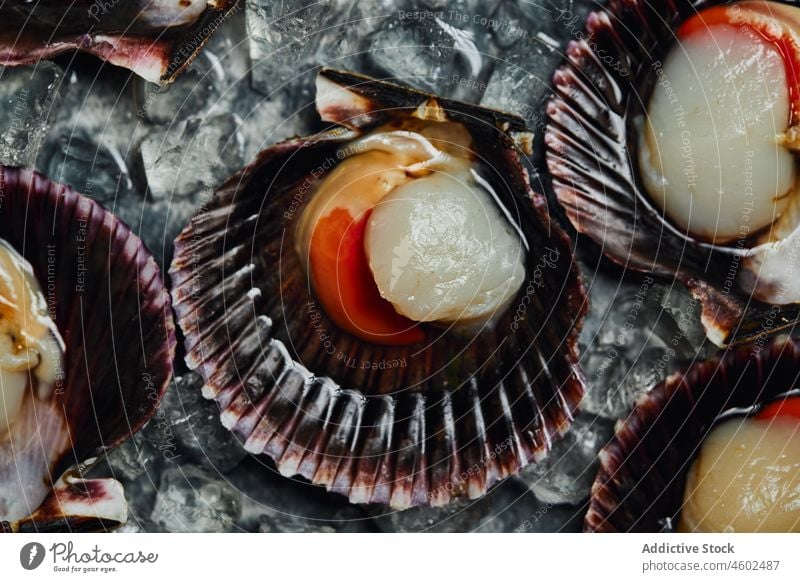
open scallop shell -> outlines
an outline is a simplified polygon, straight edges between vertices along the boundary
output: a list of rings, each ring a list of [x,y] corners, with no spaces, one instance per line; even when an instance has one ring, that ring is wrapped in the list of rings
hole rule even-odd
[[[176,341],[169,297],[153,257],[126,225],[94,201],[29,170],[0,166],[0,235],[31,263],[58,329],[66,343],[63,378],[50,399],[43,402],[28,395],[20,415],[8,434],[0,440],[0,499],[17,514],[12,520],[0,515],[0,531],[37,531],[102,529],[127,520],[127,507],[121,485],[112,479],[83,479],[82,472],[98,457],[137,432],[154,412],[171,376]]]
[[[765,342],[745,345],[732,349],[713,359],[696,364],[667,378],[640,399],[627,419],[617,425],[613,439],[600,453],[600,468],[593,486],[584,526],[586,531],[605,532],[656,532],[665,530],[677,522],[683,500],[687,472],[704,439],[720,415],[754,407],[800,387],[800,341],[782,337]]]
[[[201,14],[189,24],[171,29],[136,30],[139,11],[160,10],[156,3],[138,2],[142,6],[128,5],[129,0],[122,2],[105,2],[98,0],[71,0],[68,6],[63,0],[45,0],[28,7],[14,6],[14,2],[0,3],[0,65],[16,66],[30,64],[70,51],[82,51],[134,72],[150,82],[164,84],[170,83],[187,68],[222,22],[237,9],[236,0],[210,0]],[[125,12],[122,20],[117,21],[113,18],[117,12]]]
[[[610,0],[606,8],[589,14],[584,33],[567,47],[566,62],[553,76],[554,96],[547,106],[546,157],[556,195],[576,229],[596,242],[608,258],[625,267],[680,279],[702,304],[702,321],[710,340],[719,346],[763,336],[796,324],[800,311],[800,305],[780,300],[800,291],[797,281],[788,281],[791,293],[779,292],[766,267],[800,241],[800,227],[778,245],[769,244],[751,247],[717,246],[691,238],[672,225],[652,203],[639,182],[637,164],[628,147],[634,131],[633,118],[642,113],[654,83],[653,64],[662,58],[675,40],[674,30],[691,14],[720,2],[683,0],[649,2],[642,0]],[[782,261],[779,271],[790,263]]]
[[[317,107],[323,119],[340,126],[315,136],[284,141],[263,151],[256,160],[222,185],[177,238],[171,271],[173,301],[179,325],[185,336],[186,363],[204,376],[203,394],[219,403],[222,422],[240,437],[248,451],[272,456],[283,475],[299,475],[361,503],[388,503],[397,507],[445,503],[457,496],[480,497],[495,483],[548,452],[554,439],[568,429],[584,391],[584,379],[578,367],[577,338],[587,302],[566,234],[548,217],[545,198],[532,192],[517,146],[529,148],[530,138],[521,119],[351,74],[323,69],[317,81]],[[461,121],[472,133],[506,211],[519,223],[531,249],[527,261],[528,275],[537,279],[524,298],[518,299],[492,330],[461,340],[448,336],[423,347],[369,345],[337,329],[320,310],[311,315],[314,299],[293,248],[294,223],[305,202],[300,190],[312,172],[323,172],[338,161],[340,148],[362,133],[395,117],[413,112],[425,117]],[[512,324],[519,305],[522,314],[512,332]]]

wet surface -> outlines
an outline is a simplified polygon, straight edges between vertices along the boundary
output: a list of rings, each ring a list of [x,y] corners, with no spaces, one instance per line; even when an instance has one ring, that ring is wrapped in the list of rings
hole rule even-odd
[[[567,44],[582,28],[583,17],[596,3],[586,0],[503,1],[443,0],[408,2],[401,0],[333,0],[329,2],[246,0],[236,15],[224,24],[186,74],[166,90],[90,57],[69,55],[31,67],[0,70],[0,163],[30,166],[96,199],[122,218],[147,244],[164,271],[171,260],[172,242],[207,194],[264,147],[285,138],[321,128],[312,104],[314,72],[323,65],[392,78],[412,86],[521,115],[540,139],[549,80]],[[589,381],[589,393],[577,424],[548,459],[503,482],[482,499],[460,501],[443,508],[418,508],[399,512],[378,506],[352,506],[342,497],[299,480],[280,476],[266,458],[251,458],[220,424],[215,404],[201,399],[199,378],[178,361],[175,378],[155,417],[144,430],[111,454],[92,474],[113,474],[125,484],[130,516],[122,531],[579,531],[594,472],[597,452],[610,437],[614,420],[623,418],[644,388],[708,350],[699,325],[699,309],[680,285],[643,276],[627,276],[599,260],[595,248],[577,250],[592,304],[581,339],[582,363]],[[542,171],[540,147],[530,162],[535,189]]]

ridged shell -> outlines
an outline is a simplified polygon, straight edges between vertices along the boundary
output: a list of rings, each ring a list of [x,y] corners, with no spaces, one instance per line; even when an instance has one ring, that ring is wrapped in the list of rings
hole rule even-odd
[[[46,531],[103,528],[127,513],[121,486],[115,480],[83,480],[75,467],[91,461],[129,438],[153,415],[171,376],[176,343],[170,298],[164,287],[157,264],[138,237],[133,234],[125,224],[93,200],[30,170],[0,166],[0,235],[30,262],[66,345],[63,385],[47,403],[53,409],[34,408],[33,420],[13,424],[12,435],[29,425],[37,445],[32,449],[65,448],[65,452],[51,461],[44,475],[30,474],[31,479],[43,480],[53,490],[40,506],[30,505],[31,515],[18,521],[0,523],[0,531]],[[12,481],[23,475],[23,467],[41,462],[35,450],[0,460],[0,476],[7,472]],[[34,495],[29,487],[24,494]]]
[[[719,356],[672,375],[641,398],[628,417],[617,425],[613,439],[600,453],[601,465],[594,483],[584,526],[586,531],[605,532],[656,532],[664,530],[668,523],[676,524],[682,504],[687,472],[704,439],[720,415],[738,409],[747,409],[800,387],[800,341],[783,337],[733,348]]]
[[[284,475],[300,475],[358,503],[387,503],[399,507],[446,503],[459,494],[478,498],[492,485],[548,452],[553,440],[568,429],[584,391],[584,379],[578,367],[577,338],[587,301],[566,234],[549,218],[544,197],[533,193],[515,143],[528,144],[523,122],[515,117],[443,99],[349,73],[323,70],[318,80],[317,104],[323,120],[347,125],[307,138],[292,139],[269,148],[217,190],[177,239],[171,271],[173,301],[179,325],[185,336],[186,363],[205,377],[204,395],[220,404],[222,422],[241,438],[249,452],[270,455]],[[337,151],[361,133],[390,119],[415,111],[461,121],[471,130],[492,175],[488,176],[513,219],[518,221],[532,250],[528,259],[529,276],[536,272],[535,286],[529,286],[517,332],[510,331],[520,298],[497,324],[495,331],[461,339],[449,335],[424,348],[369,345],[340,331],[318,310],[293,248],[293,223],[306,201],[295,198],[311,172],[339,159]],[[552,265],[542,259],[558,255]]]
[[[642,113],[655,82],[653,66],[675,42],[674,30],[689,16],[718,1],[667,0],[659,3],[640,0],[610,0],[606,8],[589,14],[584,34],[566,48],[566,63],[553,74],[554,97],[547,104],[546,157],[555,193],[575,228],[596,242],[607,257],[624,267],[680,279],[702,304],[702,321],[710,340],[719,345],[745,341],[777,332],[794,324],[800,315],[799,304],[778,305],[781,291],[762,275],[759,280],[760,261],[786,251],[769,244],[752,247],[716,246],[697,240],[673,226],[652,203],[638,181],[634,151],[634,118]],[[792,236],[794,246],[800,228]]]

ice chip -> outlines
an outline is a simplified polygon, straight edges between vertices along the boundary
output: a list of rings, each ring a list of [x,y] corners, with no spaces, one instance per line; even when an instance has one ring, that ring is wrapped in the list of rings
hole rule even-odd
[[[24,67],[0,67],[0,163],[17,166],[33,166],[39,153],[43,141],[60,104],[63,74],[61,67],[50,62],[41,62],[34,66]]]
[[[174,532],[208,532],[213,533],[231,531],[241,512],[238,492],[228,483],[212,473],[193,465],[184,464],[168,468],[162,475],[159,488],[151,517],[152,522],[165,531]]]
[[[141,143],[141,155],[149,190],[154,199],[161,200],[191,196],[198,196],[213,189],[243,165],[243,142],[237,132],[238,122],[232,114],[221,114],[207,117],[196,116],[174,125],[155,128]]]
[[[251,80],[253,88],[266,94],[271,94],[296,78],[319,42],[325,17],[334,7],[335,2],[331,0],[322,1],[318,0],[245,0],[247,28],[250,39],[250,54],[252,67]]]
[[[529,487],[540,501],[550,504],[567,504],[576,505],[588,498],[597,469],[597,453],[610,439],[613,434],[613,424],[608,420],[582,413],[564,437],[554,443],[554,447],[543,461],[530,465],[521,472],[520,477]]]

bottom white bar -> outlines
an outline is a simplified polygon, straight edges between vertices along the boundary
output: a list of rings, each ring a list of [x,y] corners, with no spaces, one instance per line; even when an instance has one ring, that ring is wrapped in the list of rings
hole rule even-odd
[[[234,580],[238,576],[262,580],[381,582],[434,580],[436,575],[448,580],[606,580],[725,580],[736,579],[799,580],[800,560],[797,549],[798,537],[792,534],[686,535],[621,534],[617,535],[561,534],[125,534],[41,535],[0,536],[0,566],[3,580],[50,580],[96,578],[120,581],[162,580],[168,576],[195,575],[198,580]]]

